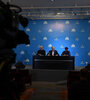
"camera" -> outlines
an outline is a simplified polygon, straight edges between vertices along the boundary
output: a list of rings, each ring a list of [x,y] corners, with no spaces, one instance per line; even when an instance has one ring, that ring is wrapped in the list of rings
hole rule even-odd
[[[0,0],[0,99],[7,100],[13,100],[12,97],[13,99],[12,90],[14,88],[10,87],[13,86],[13,82],[10,81],[12,81],[10,76],[11,68],[12,64],[14,64],[16,59],[16,55],[13,50],[14,47],[15,49],[17,45],[22,44],[30,44],[29,36],[22,30],[19,30],[19,24],[20,24],[25,28],[28,24],[28,19],[22,16],[20,13],[22,10],[19,6],[14,5],[10,5],[9,3],[6,4]]]

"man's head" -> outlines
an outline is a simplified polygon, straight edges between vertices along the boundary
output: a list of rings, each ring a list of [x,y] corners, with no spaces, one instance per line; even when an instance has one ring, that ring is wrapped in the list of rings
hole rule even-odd
[[[88,74],[88,70],[85,68],[84,68],[80,70],[80,80],[87,80]]]
[[[56,50],[55,49],[54,45],[53,47],[52,45],[52,51]]]
[[[40,46],[40,50],[43,50],[43,46]]]
[[[68,51],[68,47],[65,47],[65,51]]]

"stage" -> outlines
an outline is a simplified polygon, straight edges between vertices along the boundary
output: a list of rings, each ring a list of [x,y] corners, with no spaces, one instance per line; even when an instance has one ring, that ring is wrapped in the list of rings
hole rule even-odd
[[[32,81],[33,81],[37,82],[35,81],[40,82],[65,82],[67,79],[68,72],[71,70],[57,70],[53,69],[55,70],[45,69],[32,69],[32,65],[28,65],[25,67],[26,68],[22,70],[29,70],[29,73],[32,74]],[[84,65],[83,67],[79,66],[76,66],[75,69],[75,71],[78,71],[82,68],[84,68]],[[12,68],[13,69],[15,69],[14,65]]]

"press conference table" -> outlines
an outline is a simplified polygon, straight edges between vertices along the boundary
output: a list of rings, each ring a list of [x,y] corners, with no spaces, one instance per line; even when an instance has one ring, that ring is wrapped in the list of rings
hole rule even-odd
[[[74,70],[74,59],[75,61],[74,56],[33,56],[33,69],[52,69],[65,70]]]

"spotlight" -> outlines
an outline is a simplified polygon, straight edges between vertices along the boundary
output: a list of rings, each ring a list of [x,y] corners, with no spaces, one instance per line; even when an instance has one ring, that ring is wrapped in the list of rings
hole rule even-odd
[[[54,2],[56,0],[51,0],[49,1]]]

